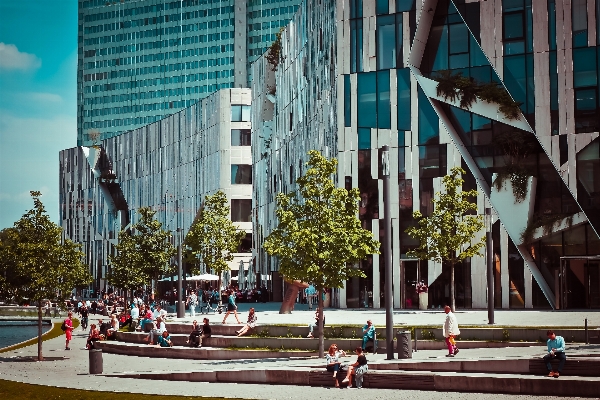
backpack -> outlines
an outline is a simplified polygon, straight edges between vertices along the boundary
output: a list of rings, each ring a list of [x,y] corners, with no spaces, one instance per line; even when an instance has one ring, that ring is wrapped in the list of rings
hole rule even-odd
[[[67,330],[66,321],[63,321],[62,326],[61,324],[61,329],[62,331],[66,331]]]

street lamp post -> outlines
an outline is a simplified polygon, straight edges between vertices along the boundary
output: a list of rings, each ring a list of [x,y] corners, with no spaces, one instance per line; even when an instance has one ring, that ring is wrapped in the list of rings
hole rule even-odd
[[[178,294],[177,299],[177,317],[181,318],[185,317],[185,310],[183,300],[183,280],[182,257],[182,251],[181,228],[177,228],[178,254],[178,277],[177,290]]]
[[[486,235],[487,268],[487,277],[488,309],[488,324],[493,325],[494,323],[494,280],[493,276],[494,264],[493,248],[492,229],[492,221],[491,208],[486,208],[485,211],[486,226],[487,230]]]
[[[385,263],[385,294],[386,316],[386,338],[387,360],[394,359],[393,336],[393,293],[392,258],[392,243],[391,236],[392,232],[391,225],[390,190],[390,176],[389,153],[389,146],[385,144],[382,148],[383,194],[384,206],[384,242],[383,247]]]

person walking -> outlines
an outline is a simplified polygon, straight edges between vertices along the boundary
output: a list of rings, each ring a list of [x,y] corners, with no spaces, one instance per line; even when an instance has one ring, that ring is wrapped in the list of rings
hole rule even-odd
[[[455,338],[456,336],[460,335],[460,331],[458,325],[456,317],[452,312],[450,306],[446,305],[444,309],[446,314],[446,318],[443,327],[443,335],[449,352],[445,357],[453,357],[460,352],[456,345]]]
[[[232,311],[233,312],[238,324],[242,323],[239,320],[237,312],[237,307],[235,303],[235,295],[231,289],[229,290],[228,291],[228,301],[227,312],[222,322],[224,324],[226,324],[226,320]]]
[[[65,350],[70,350],[69,344],[72,339],[72,333],[74,329],[73,325],[72,316],[72,312],[68,312],[68,316],[67,317],[64,321],[65,333],[66,340],[65,345]]]
[[[85,303],[79,308],[79,313],[81,317],[81,324],[82,330],[86,330],[88,325],[89,311]]]
[[[558,378],[563,368],[566,361],[565,348],[565,341],[563,337],[555,334],[553,330],[548,330],[547,333],[548,340],[547,341],[547,347],[548,353],[543,358],[546,364],[547,370],[549,371],[548,376],[551,377]],[[553,359],[559,359],[559,364],[557,372],[554,372],[551,363]]]

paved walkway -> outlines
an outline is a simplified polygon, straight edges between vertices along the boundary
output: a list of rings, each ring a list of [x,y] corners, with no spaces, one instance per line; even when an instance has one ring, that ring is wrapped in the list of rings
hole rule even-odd
[[[161,381],[152,383],[145,380],[88,375],[88,351],[83,350],[87,334],[80,329],[75,332],[70,351],[64,350],[64,336],[44,342],[44,355],[51,361],[39,362],[22,361],[22,357],[36,356],[36,345],[0,355],[0,379],[5,379],[44,385],[106,391],[122,391],[135,393],[230,397],[249,399],[290,399],[299,400],[330,399],[341,395],[346,399],[387,399],[391,398],[442,399],[524,399],[533,397],[524,396],[466,393],[442,393],[422,391],[403,391],[378,389],[346,390],[340,395],[333,389],[315,387],[283,386]],[[324,361],[319,359],[265,360],[233,360],[211,361],[131,357],[112,354],[103,354],[105,374],[166,371],[199,371],[237,369],[290,369],[322,365]],[[583,319],[588,317],[590,326],[600,326],[600,312],[524,311],[495,311],[498,324],[516,326],[583,326]],[[294,313],[289,315],[278,315],[279,303],[242,304],[238,306],[244,320],[249,306],[256,306],[260,324],[305,324],[313,318],[314,311],[307,310],[307,305],[299,305]],[[361,324],[370,317],[376,325],[385,325],[385,310],[326,310],[327,324]],[[544,351],[538,346],[527,348],[478,349],[463,349],[459,358],[467,359],[529,357],[540,355]],[[395,323],[441,325],[444,318],[442,311],[398,311],[393,314]],[[457,316],[460,324],[483,325],[487,323],[487,311],[458,311]],[[419,351],[413,354],[413,360],[423,360],[445,362],[444,351]],[[384,355],[368,355],[369,362],[387,362]],[[218,322],[222,315],[211,316],[211,322]],[[599,346],[593,346],[591,350],[600,353]],[[570,345],[573,352],[579,345]],[[188,314],[184,321],[192,321]],[[229,322],[236,321],[230,316]],[[90,322],[96,319],[91,315]]]

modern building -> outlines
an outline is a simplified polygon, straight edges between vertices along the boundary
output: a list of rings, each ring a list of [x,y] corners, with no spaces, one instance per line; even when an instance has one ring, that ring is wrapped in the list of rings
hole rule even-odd
[[[405,253],[417,245],[404,231],[414,223],[412,212],[432,213],[431,199],[441,188],[441,178],[457,165],[467,170],[463,190],[478,188],[477,214],[492,214],[488,230],[492,231],[495,308],[600,308],[600,156],[598,82],[600,63],[600,8],[587,1],[475,0],[305,0],[281,35],[281,59],[275,67],[263,57],[252,65],[254,195],[254,253],[261,272],[278,271],[277,261],[261,250],[264,239],[275,226],[275,194],[296,190],[295,179],[302,174],[307,151],[313,148],[339,160],[337,186],[359,188],[361,193],[360,220],[381,242],[383,212],[381,146],[390,145],[393,238],[391,251],[393,262],[394,307],[418,307],[414,283],[423,280],[429,285],[428,306],[441,307],[449,301],[449,266],[409,259]],[[333,293],[333,304],[342,307],[383,307],[384,258],[376,254],[360,264],[367,277],[349,280],[344,288]],[[456,301],[459,308],[483,308],[487,306],[486,256],[474,257],[456,267]],[[476,95],[461,101],[467,91]]]
[[[296,10],[300,0],[122,0],[115,1],[96,0],[80,0],[78,17],[77,122],[77,146],[97,145],[101,140],[148,125],[191,105],[215,91],[226,88],[248,88],[250,77],[248,73],[250,63],[263,53],[275,38],[275,34],[285,25]]]
[[[114,252],[120,230],[138,219],[137,210],[141,207],[150,207],[157,212],[155,216],[165,230],[172,231],[177,245],[185,237],[205,197],[219,190],[224,191],[230,203],[232,221],[247,234],[229,267],[238,272],[242,261],[247,269],[251,262],[252,223],[250,214],[252,201],[250,89],[222,89],[187,108],[153,123],[120,135],[102,140],[98,146],[71,148],[60,152],[60,219],[65,237],[82,244],[94,278],[93,289],[96,293],[107,288],[105,279],[108,268],[108,256]],[[179,228],[182,232],[178,238],[176,233]]]

